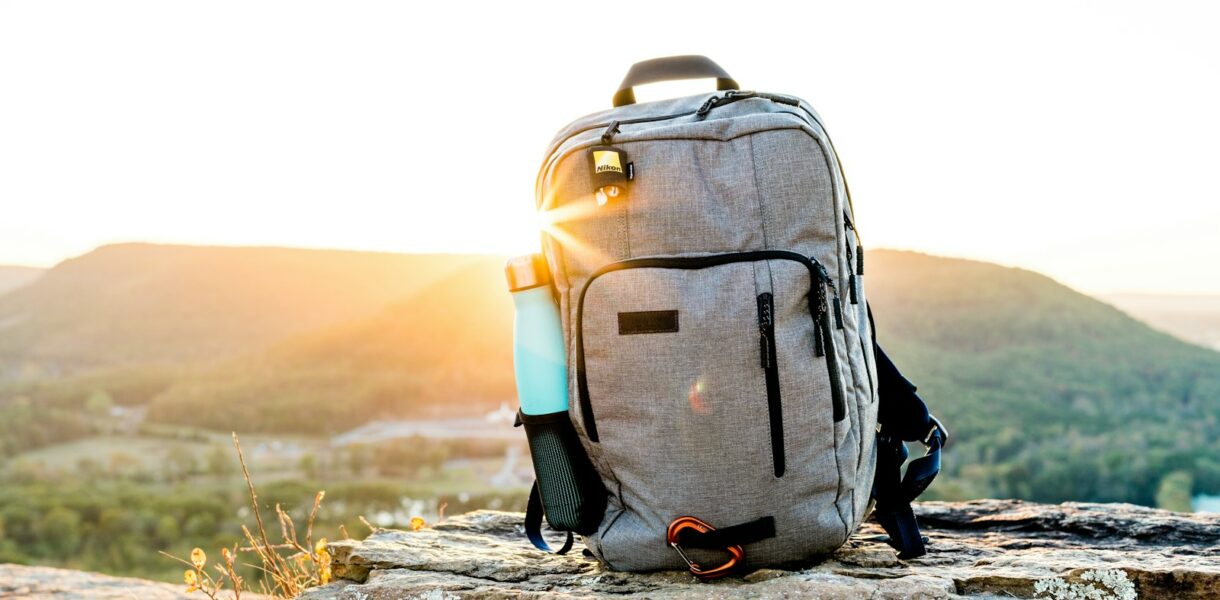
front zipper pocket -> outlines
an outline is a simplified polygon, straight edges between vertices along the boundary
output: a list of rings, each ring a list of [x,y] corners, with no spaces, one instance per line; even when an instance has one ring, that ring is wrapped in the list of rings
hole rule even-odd
[[[760,332],[760,361],[765,374],[774,473],[776,477],[782,476],[785,468],[785,462],[783,441],[783,426],[782,403],[778,367],[778,361],[775,344],[774,305],[773,293],[765,292],[758,296],[758,321]]]
[[[785,467],[781,365],[797,369],[818,364],[816,357],[824,356],[835,423],[846,416],[826,288],[831,284],[816,261],[795,252],[766,250],[713,255],[639,258],[610,263],[592,274],[582,287],[577,304],[574,332],[577,390],[582,424],[590,442],[600,442],[596,411],[612,410],[611,417],[620,422],[634,417],[626,414],[632,407],[661,398],[670,403],[680,395],[689,400],[691,411],[716,410],[701,403],[701,396],[735,398],[766,391],[768,423],[763,427],[768,434],[776,476],[782,475]],[[671,314],[656,334],[621,336],[623,322],[637,323],[653,314]],[[602,392],[595,409],[585,345],[592,334]],[[774,277],[774,289],[757,294],[756,268],[741,263],[757,263],[777,261],[765,267]],[[613,278],[622,280],[601,290],[605,275],[629,270]],[[800,264],[804,269],[780,268],[781,262]],[[714,390],[701,389],[711,381],[718,385]],[[746,419],[753,423],[753,412]]]

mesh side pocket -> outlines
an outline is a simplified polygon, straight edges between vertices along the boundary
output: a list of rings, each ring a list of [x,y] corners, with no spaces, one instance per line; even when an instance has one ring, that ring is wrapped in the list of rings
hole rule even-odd
[[[521,415],[547,520],[554,529],[587,535],[596,531],[605,511],[606,493],[599,477],[580,443],[568,413],[564,411],[542,415]]]

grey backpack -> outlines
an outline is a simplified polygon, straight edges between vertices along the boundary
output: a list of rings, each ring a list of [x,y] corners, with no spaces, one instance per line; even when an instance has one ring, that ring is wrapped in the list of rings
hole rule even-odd
[[[581,533],[590,552],[612,570],[688,569],[709,578],[739,569],[798,562],[836,550],[866,517],[876,482],[879,519],[904,557],[923,554],[923,545],[908,504],[934,477],[944,433],[896,370],[886,379],[891,363],[876,351],[864,283],[863,255],[842,167],[819,116],[800,98],[743,90],[716,64],[700,55],[655,59],[634,65],[614,98],[614,108],[576,120],[554,137],[537,179],[537,205],[548,221],[543,246],[559,305],[568,355],[570,423],[593,471],[592,489],[562,491],[539,481],[552,527]],[[632,87],[657,80],[715,77],[720,92],[636,105]],[[906,398],[899,425],[878,437],[879,384]],[[902,479],[903,439],[925,441],[929,454]],[[564,495],[583,505],[563,516],[548,508]],[[536,489],[530,506],[536,530],[540,499]],[[880,446],[885,478],[874,478]]]

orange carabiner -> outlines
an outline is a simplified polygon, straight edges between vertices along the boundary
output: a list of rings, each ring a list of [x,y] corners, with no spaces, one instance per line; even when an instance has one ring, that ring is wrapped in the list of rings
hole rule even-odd
[[[711,526],[694,516],[682,516],[670,523],[667,532],[667,541],[670,545],[688,565],[690,572],[700,579],[715,579],[728,575],[744,560],[745,552],[741,545],[731,545],[724,549],[731,555],[728,561],[714,568],[706,569],[688,558],[678,541],[682,531],[692,529],[700,533],[706,533],[716,530]]]

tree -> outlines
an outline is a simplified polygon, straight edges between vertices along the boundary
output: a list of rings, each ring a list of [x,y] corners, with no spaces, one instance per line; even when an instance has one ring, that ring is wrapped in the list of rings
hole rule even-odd
[[[1156,503],[1159,508],[1182,512],[1189,512],[1193,510],[1192,501],[1192,494],[1193,478],[1191,473],[1183,470],[1171,472],[1161,479],[1156,495]]]

